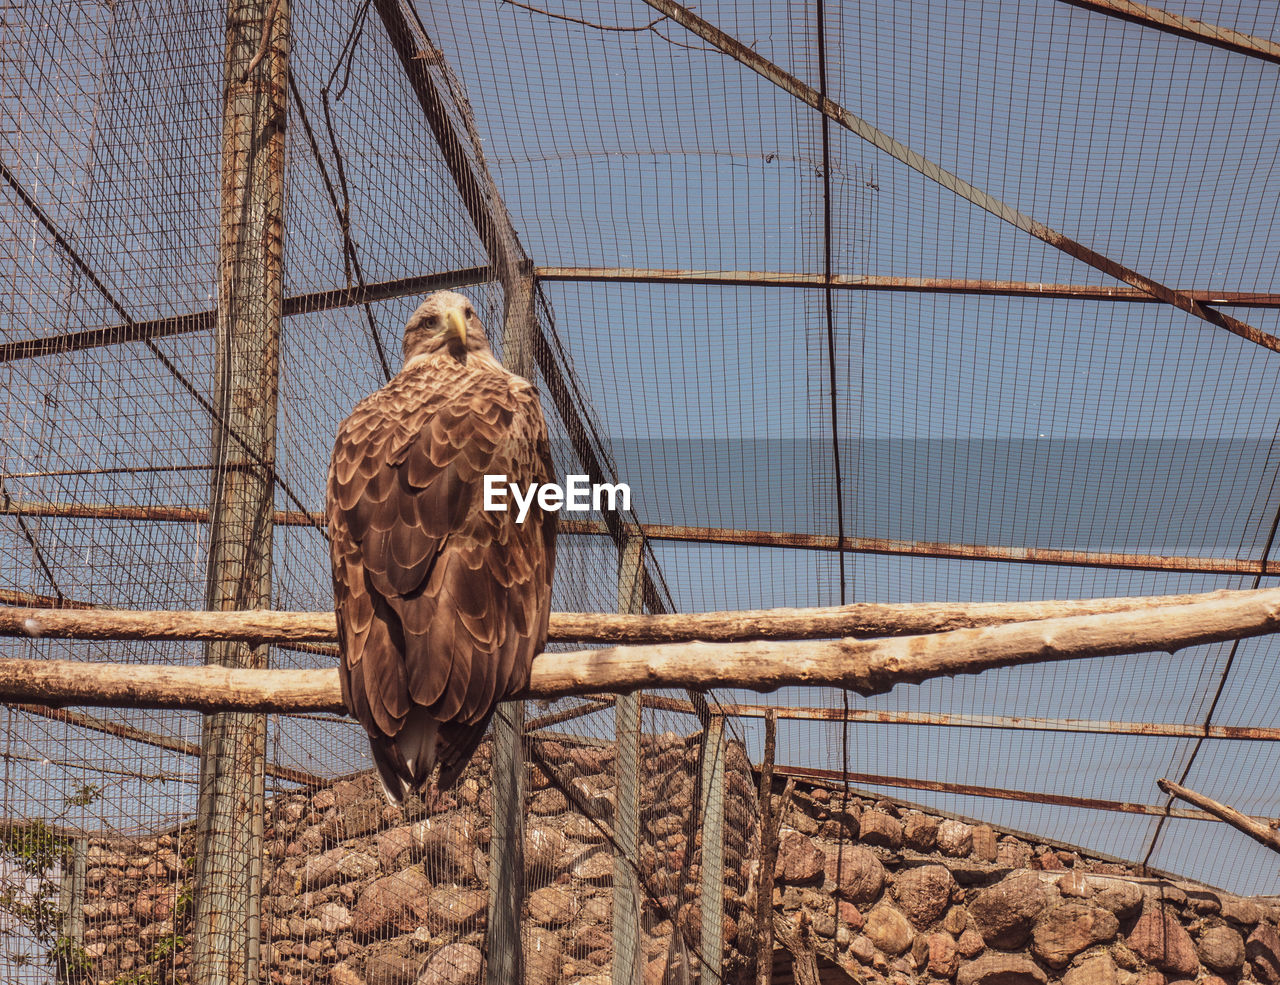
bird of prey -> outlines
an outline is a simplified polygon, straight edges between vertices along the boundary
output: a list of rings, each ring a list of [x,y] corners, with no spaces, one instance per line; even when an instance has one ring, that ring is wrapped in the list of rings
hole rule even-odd
[[[403,369],[384,387],[361,401],[339,428],[328,475],[327,510],[344,702],[365,728],[384,789],[392,804],[426,785],[438,764],[437,788],[452,788],[482,737],[497,703],[527,686],[532,661],[547,641],[557,513],[534,507],[522,524],[515,513],[483,510],[484,475],[497,473],[522,486],[555,482],[547,432],[535,387],[496,362],[471,302],[459,293],[437,292],[420,304],[405,328]]]

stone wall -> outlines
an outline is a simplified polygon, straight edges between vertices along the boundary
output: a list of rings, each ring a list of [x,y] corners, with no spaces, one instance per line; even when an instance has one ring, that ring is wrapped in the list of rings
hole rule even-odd
[[[1246,900],[1166,879],[1143,879],[1122,863],[898,804],[801,784],[784,818],[775,873],[774,909],[794,946],[816,953],[829,974],[867,983],[985,985],[1168,985],[1174,983],[1280,985],[1280,910],[1269,900]],[[275,799],[270,805],[263,913],[263,972],[272,985],[465,985],[481,980],[487,901],[489,823],[488,748],[483,746],[457,791],[403,812],[388,807],[371,774]],[[601,827],[610,828],[615,801],[611,748],[565,737],[539,740],[539,753],[589,814],[580,813],[540,769],[530,769],[526,856],[528,985],[603,985],[611,980],[613,856]],[[117,985],[157,985],[188,980],[186,936],[189,931],[192,838],[182,829],[145,841],[90,846],[85,948],[92,964],[89,980]],[[691,807],[698,749],[694,739],[668,734],[643,738],[640,874],[646,891],[641,913],[646,985],[661,985],[670,958],[695,970],[700,927],[701,832],[694,829]],[[726,790],[725,982],[750,981],[759,935],[754,924],[759,842],[755,793],[744,751],[732,744]]]
[[[306,793],[283,795],[269,804],[262,926],[264,973],[272,985],[464,985],[481,979],[488,901],[489,747],[482,744],[456,791],[401,809],[389,807],[372,773]],[[567,737],[537,741],[538,752],[586,811],[578,811],[540,768],[529,768],[525,862],[528,985],[603,985],[611,981],[613,854],[606,840],[616,803],[612,748]],[[145,985],[187,981],[193,839],[188,829],[148,840],[90,846],[84,946],[91,963],[90,982]],[[661,979],[676,925],[695,952],[700,930],[701,837],[691,811],[699,748],[696,738],[669,734],[642,737],[639,871],[643,889],[642,940],[647,980]],[[740,924],[757,837],[755,789],[742,745],[730,742],[727,754],[724,913],[727,967],[735,975],[755,958],[739,951]],[[676,947],[677,964],[689,950]]]
[[[854,797],[844,804],[840,793],[814,787],[798,790],[781,832],[774,904],[802,940],[859,982],[954,982],[958,985],[1163,985],[1176,982],[1280,984],[1280,910],[1269,900],[1246,900],[1169,879],[1143,879],[1130,866],[958,820],[935,816],[888,801]]]

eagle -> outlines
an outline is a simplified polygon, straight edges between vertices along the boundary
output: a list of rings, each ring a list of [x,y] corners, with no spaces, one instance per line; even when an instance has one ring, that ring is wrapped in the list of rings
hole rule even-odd
[[[483,510],[484,476],[500,475],[523,488],[555,481],[548,434],[535,387],[497,362],[470,299],[455,292],[436,292],[419,305],[404,329],[404,367],[384,387],[360,401],[339,427],[328,472],[327,513],[344,703],[368,734],[373,760],[390,803],[401,804],[406,793],[423,790],[438,765],[437,789],[451,789],[480,742],[497,704],[527,687],[532,661],[546,643],[555,552],[556,513],[534,506],[521,524],[514,512]]]

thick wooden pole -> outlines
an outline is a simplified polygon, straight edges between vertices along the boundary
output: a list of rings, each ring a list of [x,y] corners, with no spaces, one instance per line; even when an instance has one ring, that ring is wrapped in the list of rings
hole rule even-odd
[[[275,453],[279,342],[283,295],[282,256],[288,12],[288,0],[227,0],[218,306],[215,331],[214,401],[220,420],[214,434],[207,605],[212,611],[270,607],[274,476]],[[205,985],[248,985],[259,982],[266,722],[261,714],[222,712],[206,717],[202,731],[193,932],[193,979]],[[211,641],[206,648],[206,664],[230,668],[265,668],[268,648],[235,641]]]
[[[524,838],[525,708],[523,699],[501,703],[494,718],[492,769],[493,815],[489,876],[487,985],[505,985],[523,982],[523,947],[521,917],[524,895]],[[502,352],[505,366],[515,374],[528,378],[532,371],[531,335],[533,314],[531,277],[512,276],[503,282],[506,294]],[[507,271],[507,264],[499,264],[501,270]]]
[[[1253,818],[1229,806],[1167,779],[1157,779],[1157,784],[1163,792],[1199,807],[1229,824],[1256,841],[1276,852],[1280,852],[1280,833],[1276,829]]]
[[[643,956],[640,945],[641,889],[637,873],[640,859],[639,826],[641,717],[639,695],[633,693],[619,696],[615,704],[615,782],[616,786],[615,849],[613,891],[613,947],[612,985],[640,985],[643,969]],[[619,554],[618,575],[618,609],[624,613],[640,613],[643,609],[643,538],[636,533],[624,538]]]
[[[704,734],[705,757],[701,780],[701,832],[702,838],[700,903],[701,921],[700,961],[702,985],[721,982],[723,959],[724,871],[724,853],[726,758],[723,715],[714,715]]]

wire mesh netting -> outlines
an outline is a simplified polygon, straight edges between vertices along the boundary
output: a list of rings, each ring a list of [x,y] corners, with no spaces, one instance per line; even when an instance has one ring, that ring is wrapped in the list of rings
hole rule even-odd
[[[270,599],[276,609],[323,610],[333,606],[322,517],[325,467],[338,421],[398,368],[402,325],[427,289],[464,289],[500,348],[507,292],[475,207],[504,208],[537,277],[538,381],[562,474],[604,472],[631,484],[630,531],[644,530],[648,609],[686,611],[881,602],[998,601],[1187,593],[1274,585],[1277,474],[1276,353],[1171,306],[1104,291],[1115,279],[986,212],[841,127],[648,5],[618,0],[405,5],[425,70],[486,197],[467,197],[375,4],[289,4],[284,246]],[[6,5],[0,13],[0,158],[5,184],[0,445],[0,595],[7,604],[186,610],[207,605],[211,492],[228,472],[213,456],[226,4],[120,1]],[[870,124],[1011,206],[1163,284],[1198,292],[1263,333],[1277,334],[1275,64],[1053,1],[796,3],[700,3],[698,14]],[[1106,809],[1117,803],[1165,804],[1153,781],[1167,775],[1256,816],[1277,814],[1272,741],[1211,731],[1222,726],[1277,730],[1275,640],[1264,639],[940,679],[868,700],[816,688],[719,696],[779,709],[778,762],[862,778],[859,785],[1253,894],[1277,891],[1276,867],[1262,848],[1208,823]],[[189,975],[202,719],[189,712],[6,706],[3,715],[3,962],[6,979],[171,980]],[[323,965],[396,981],[437,962],[471,976],[485,958],[492,801],[487,744],[456,793],[391,811],[370,779],[366,737],[346,718],[273,715],[266,720],[260,964],[278,982]],[[529,973],[548,983],[607,977],[614,961],[618,716],[611,697],[529,704],[524,946]],[[629,860],[641,898],[642,961],[699,968],[709,719],[685,693],[640,710],[638,846]],[[724,772],[725,970],[751,963],[749,932],[739,926],[757,828],[749,763],[762,755],[760,720],[729,716]],[[555,609],[616,611],[620,543],[595,527],[559,538]],[[199,643],[5,640],[7,656],[177,665],[204,662]],[[1271,6],[1178,2],[1169,11],[1268,39],[1277,31]],[[271,648],[272,668],[333,666],[327,647]],[[812,707],[840,710],[843,722],[788,716]],[[1065,789],[1094,806],[1043,803]],[[1026,563],[1027,550],[1058,553],[1054,563]]]

